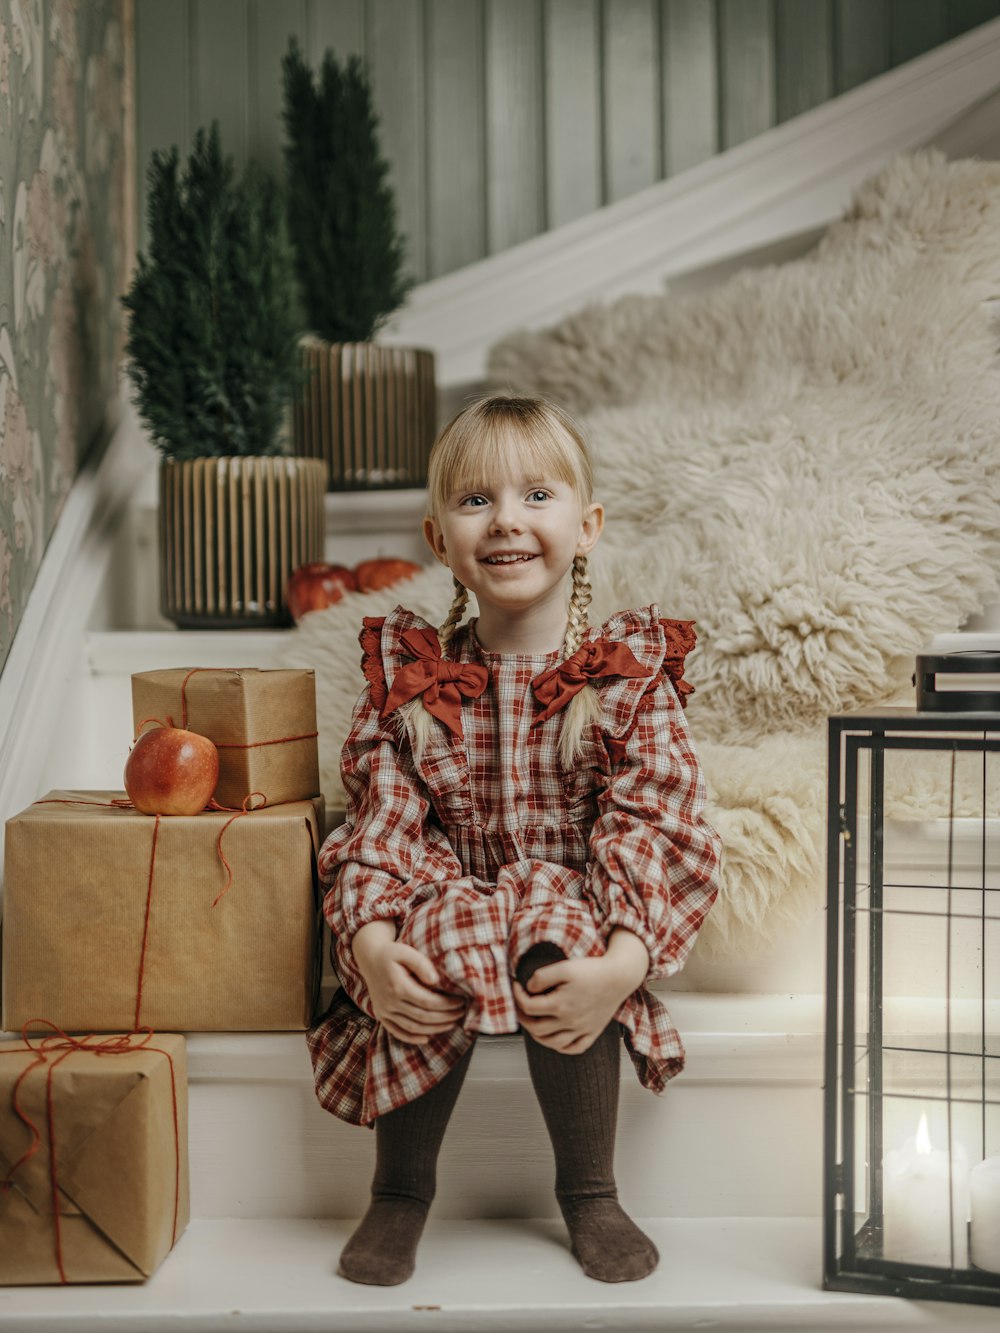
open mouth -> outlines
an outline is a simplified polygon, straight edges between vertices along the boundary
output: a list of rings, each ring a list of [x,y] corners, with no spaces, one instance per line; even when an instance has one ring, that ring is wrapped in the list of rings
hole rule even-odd
[[[500,555],[484,558],[481,562],[494,567],[526,563],[536,558],[533,554],[511,554],[509,555]]]

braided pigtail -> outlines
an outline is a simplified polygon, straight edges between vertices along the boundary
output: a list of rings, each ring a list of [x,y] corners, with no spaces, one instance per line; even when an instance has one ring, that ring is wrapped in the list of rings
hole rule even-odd
[[[560,758],[564,767],[571,768],[581,753],[583,738],[591,724],[598,719],[600,710],[597,692],[587,683],[571,700],[566,707],[560,739]],[[582,554],[574,559],[572,570],[572,591],[569,604],[567,629],[563,647],[564,657],[568,657],[581,646],[588,626],[587,612],[592,599],[587,557]]]
[[[452,605],[446,619],[438,631],[439,640],[443,657],[447,656],[451,642],[465,613],[468,603],[469,596],[468,591],[455,576],[453,580],[455,593]]]
[[[402,706],[399,711],[400,718],[412,722],[413,754],[415,762],[419,764],[427,741],[436,722],[424,706],[422,698],[418,696]],[[437,631],[442,657],[446,656],[467,607],[469,594],[466,588],[454,578],[455,595],[447,617]]]
[[[575,557],[572,568],[572,591],[568,609],[568,619],[566,635],[564,641],[564,653],[568,657],[581,646],[588,626],[588,618],[587,614],[592,598],[592,592],[589,578],[587,557],[582,555]]]

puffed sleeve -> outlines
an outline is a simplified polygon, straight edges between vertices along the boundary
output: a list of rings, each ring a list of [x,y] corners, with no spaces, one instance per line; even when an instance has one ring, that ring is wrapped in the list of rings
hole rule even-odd
[[[370,685],[356,704],[349,735],[342,752],[341,771],[347,798],[346,820],[325,842],[319,857],[320,878],[327,890],[323,911],[338,942],[348,944],[360,927],[377,919],[401,922],[412,907],[427,897],[440,881],[461,876],[461,867],[440,827],[429,817],[430,801],[407,748],[401,747],[391,718],[382,723]]]
[[[649,980],[674,974],[681,967],[717,894],[721,840],[704,818],[705,786],[688,727],[668,670],[663,670],[645,694],[628,731],[613,748],[614,764],[610,780],[598,799],[599,814],[591,832],[586,892],[605,940],[616,927],[624,927],[642,939],[650,955]]]
[[[348,803],[345,822],[325,842],[319,857],[320,878],[327,887],[323,908],[332,932],[338,977],[348,994],[365,1013],[371,1012],[367,988],[353,956],[352,941],[360,927],[377,920],[393,920],[399,941],[417,949],[435,965],[441,986],[470,1000],[462,1021],[465,1029],[494,1032],[516,1031],[517,1023],[512,997],[505,991],[505,945],[514,893],[465,873],[435,814],[429,792],[415,765],[405,730],[394,713],[382,716],[387,695],[379,643],[384,622],[371,620],[362,632],[363,670],[369,684],[355,707],[351,729],[342,753],[341,770]]]

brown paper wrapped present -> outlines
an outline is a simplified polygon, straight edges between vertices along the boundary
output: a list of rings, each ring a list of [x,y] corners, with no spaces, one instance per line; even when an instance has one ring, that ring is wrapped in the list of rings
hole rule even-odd
[[[69,1032],[112,1032],[147,1026],[167,1031],[303,1029],[310,1021],[317,950],[317,894],[315,858],[323,823],[322,800],[291,803],[240,814],[204,812],[195,816],[158,817],[111,805],[122,793],[56,791],[11,819],[7,823],[3,948],[3,1026],[12,1031],[40,1017]]]
[[[59,1034],[31,1035],[30,1041],[0,1041],[0,1285],[141,1281],[158,1268],[189,1220],[185,1042],[180,1035],[159,1033],[72,1041]]]
[[[184,668],[149,671],[132,675],[133,720],[136,733],[146,719],[155,718],[209,737],[220,750],[220,778],[214,794],[218,804],[237,809],[251,792],[260,792],[269,806],[313,797],[320,794],[314,671],[302,669],[236,669]]]

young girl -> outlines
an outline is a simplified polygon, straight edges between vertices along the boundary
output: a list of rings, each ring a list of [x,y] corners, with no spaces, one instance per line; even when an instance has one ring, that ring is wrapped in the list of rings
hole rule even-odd
[[[683,659],[695,642],[690,623],[660,619],[656,606],[620,612],[596,630],[589,628],[587,557],[601,534],[604,510],[592,498],[592,469],[582,437],[562,412],[537,398],[492,397],[469,406],[443,430],[430,457],[425,535],[434,553],[455,575],[455,603],[438,629],[400,607],[384,618],[366,618],[361,636],[366,681],[342,756],[348,817],[321,849],[320,864],[341,989],[309,1039],[319,1099],[329,1111],[350,1122],[376,1125],[376,1163],[371,1205],[340,1256],[340,1274],[356,1282],[391,1285],[408,1278],[435,1187],[437,1154],[478,1034],[524,1033],[530,1073],[554,1149],[557,1199],[583,1272],[604,1281],[638,1280],[656,1267],[657,1249],[618,1205],[613,1163],[622,1037],[642,1084],[658,1093],[683,1064],[683,1047],[663,1005],[643,983],[678,971],[716,894],[719,841],[702,816],[705,789],[680,706],[691,689],[682,679]],[[479,615],[461,624],[472,593]]]

